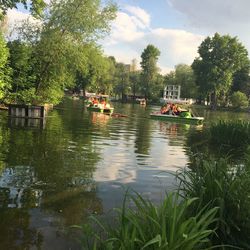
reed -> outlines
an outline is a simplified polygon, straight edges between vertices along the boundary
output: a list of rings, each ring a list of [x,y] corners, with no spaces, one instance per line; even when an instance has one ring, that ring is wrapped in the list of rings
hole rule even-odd
[[[210,134],[210,143],[214,145],[228,147],[226,148],[235,149],[241,149],[247,147],[250,143],[250,123],[245,121],[239,121],[219,121],[218,123],[211,125],[210,130],[209,128]]]
[[[118,214],[115,225],[109,226],[94,217],[92,218],[102,231],[95,233],[95,242],[92,246],[92,249],[119,249],[123,250],[150,249],[152,250],[157,249],[173,250],[182,249],[188,250],[199,249],[207,249],[211,246],[209,237],[215,232],[210,225],[215,224],[217,211],[216,207],[209,209],[207,207],[203,208],[194,216],[190,216],[189,211],[190,206],[198,201],[196,198],[181,200],[178,193],[170,193],[158,207],[137,193],[136,196],[126,195],[121,209],[117,210]],[[128,202],[133,204],[133,206],[128,206]]]
[[[199,212],[205,205],[209,209],[214,207],[218,207],[218,220],[212,228],[216,227],[216,238],[214,234],[212,239],[213,244],[228,245],[235,246],[233,248],[250,249],[250,175],[248,163],[239,166],[229,165],[225,159],[222,159],[217,161],[200,159],[198,156],[195,162],[194,160],[193,170],[186,169],[178,174],[177,176],[180,182],[180,186],[183,199],[189,199],[195,196],[199,198],[197,203],[193,203],[191,211],[194,215]]]

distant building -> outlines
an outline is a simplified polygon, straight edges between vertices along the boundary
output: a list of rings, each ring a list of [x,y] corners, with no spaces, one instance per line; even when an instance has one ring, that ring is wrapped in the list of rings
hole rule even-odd
[[[164,88],[164,92],[163,97],[165,99],[169,99],[169,100],[173,99],[174,100],[178,100],[180,99],[180,95],[181,87],[180,85],[168,85]]]
[[[169,102],[175,103],[192,104],[194,101],[191,99],[182,99],[180,98],[181,90],[181,86],[179,85],[166,85],[166,87],[164,89],[163,96],[164,97],[160,99],[161,104],[162,103],[171,103]]]

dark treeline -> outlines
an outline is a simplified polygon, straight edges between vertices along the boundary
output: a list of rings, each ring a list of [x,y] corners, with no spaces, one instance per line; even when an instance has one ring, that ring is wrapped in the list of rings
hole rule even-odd
[[[5,10],[11,7],[15,7],[18,2],[13,0],[7,5],[2,5],[0,44],[0,101],[5,104],[12,103],[60,103],[66,89],[76,92],[85,91],[107,94],[118,97],[123,101],[127,100],[128,95],[133,97],[142,96],[154,102],[158,101],[162,94],[164,86],[168,84],[181,85],[181,97],[194,99],[201,103],[206,101],[214,108],[221,106],[247,107],[250,93],[250,80],[249,76],[250,64],[246,48],[235,38],[228,35],[222,36],[216,33],[213,37],[207,37],[201,44],[198,49],[199,56],[193,60],[192,65],[180,64],[176,66],[174,70],[163,76],[156,64],[161,53],[156,47],[150,44],[141,52],[140,70],[137,64],[136,60],[131,58],[131,64],[118,63],[115,58],[105,56],[98,42],[110,32],[111,21],[115,19],[117,8],[116,4],[109,2],[103,5],[100,0],[88,1],[75,0],[53,1],[47,7],[43,2],[31,1],[31,12],[38,21],[30,23],[26,22],[20,27],[15,29],[15,40],[8,40],[4,39]]]

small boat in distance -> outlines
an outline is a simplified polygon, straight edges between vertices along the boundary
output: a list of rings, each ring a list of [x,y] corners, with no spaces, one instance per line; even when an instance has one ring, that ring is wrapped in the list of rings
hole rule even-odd
[[[108,95],[96,95],[98,96],[93,96],[88,99],[85,101],[87,109],[87,110],[97,112],[112,114],[114,109],[108,102]]]
[[[190,110],[185,109],[181,108],[176,104],[170,103],[166,103],[168,104],[163,105],[160,111],[157,111],[150,114],[150,117],[164,120],[171,120],[175,122],[189,123],[194,124],[202,124],[204,119],[204,117],[198,117],[193,115]]]

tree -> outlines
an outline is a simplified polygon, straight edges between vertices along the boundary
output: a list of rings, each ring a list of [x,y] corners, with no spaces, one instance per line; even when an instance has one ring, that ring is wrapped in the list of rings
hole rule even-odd
[[[8,61],[9,51],[8,49],[5,41],[2,34],[0,32],[0,101],[6,96],[8,88],[9,88],[9,80],[10,70],[8,66]]]
[[[29,45],[20,41],[21,40],[17,40],[9,42],[8,41],[9,55],[9,66],[11,67],[12,71],[12,75],[11,80],[12,84],[10,92],[12,93],[10,99],[11,97],[12,101],[19,102],[31,102],[31,100],[24,100],[23,97],[25,96],[25,92],[30,90],[29,89],[34,85],[35,76],[33,71],[32,56],[32,47]]]
[[[115,81],[115,91],[117,94],[121,94],[122,100],[122,101],[126,101],[126,95],[128,91],[129,87],[129,70],[128,65],[127,65],[123,63],[116,63]]]
[[[243,93],[239,91],[233,93],[230,99],[231,99],[232,106],[236,108],[243,108],[248,107],[248,103],[249,104],[247,96]]]
[[[145,97],[147,100],[150,96],[150,89],[154,83],[155,79],[157,75],[158,69],[156,64],[157,64],[158,57],[160,56],[160,52],[158,48],[157,48],[152,45],[148,45],[144,50],[141,55],[142,61],[141,60],[142,76],[142,81],[143,85],[142,87],[144,91]]]
[[[42,0],[33,0],[29,1],[25,0],[1,0],[0,5],[0,18],[1,20],[6,13],[7,11],[7,9],[17,8],[17,4],[23,4],[25,8],[30,10],[31,14],[36,17],[41,16],[43,11],[46,6],[46,3]]]
[[[246,64],[238,71],[234,74],[233,79],[233,83],[231,88],[231,92],[234,92],[239,91],[245,93],[248,97],[250,94],[250,78],[249,74],[250,70],[250,65],[248,64]]]
[[[84,59],[86,56],[86,49],[88,45],[95,44],[97,40],[107,34],[110,29],[110,21],[115,18],[116,9],[116,5],[109,3],[105,5],[99,0],[63,0],[52,2],[49,10],[43,19],[43,27],[40,33],[34,32],[33,37],[28,35],[29,41],[33,44],[34,48],[33,58],[35,58],[34,67],[36,75],[34,87],[36,98],[36,102],[41,103],[48,102],[56,104],[61,100],[65,88],[72,87],[75,82],[76,69],[83,68],[85,63],[86,67],[88,62]]]
[[[217,97],[220,96],[224,97],[228,92],[232,84],[234,74],[241,69],[244,65],[249,63],[248,53],[245,47],[240,43],[236,37],[233,38],[228,35],[221,36],[216,32],[213,38],[207,37],[201,44],[198,49],[199,57],[195,59],[192,65],[196,78],[196,82],[199,87],[200,92],[204,97],[209,95],[211,99],[211,106],[214,110],[217,105]]]

